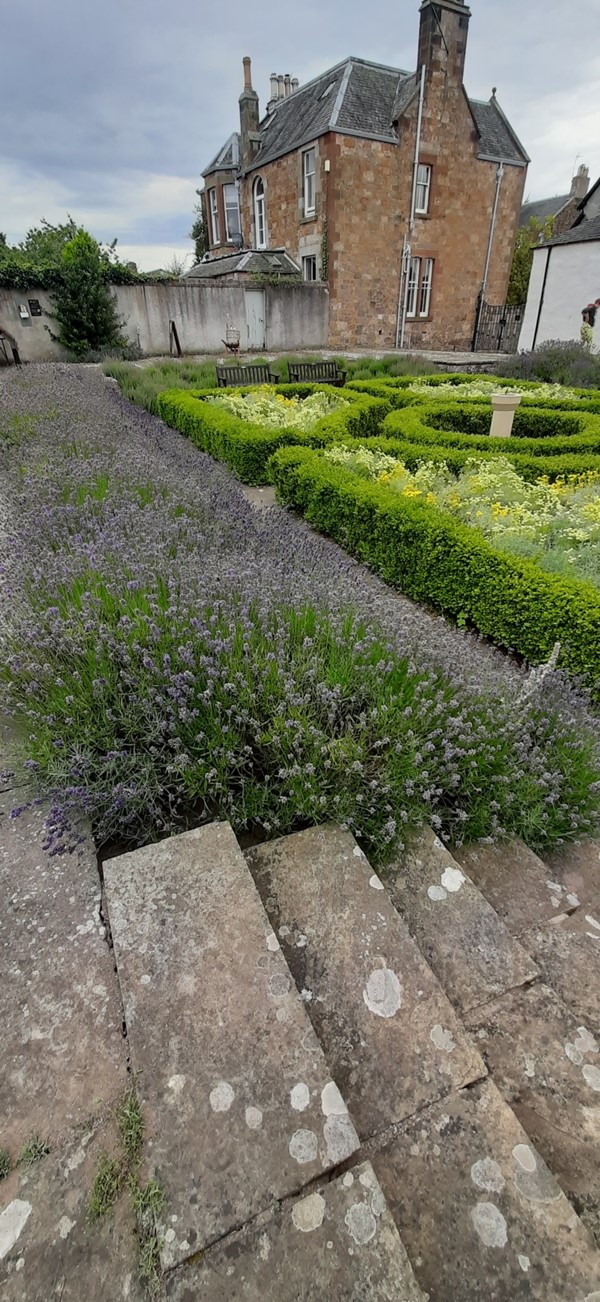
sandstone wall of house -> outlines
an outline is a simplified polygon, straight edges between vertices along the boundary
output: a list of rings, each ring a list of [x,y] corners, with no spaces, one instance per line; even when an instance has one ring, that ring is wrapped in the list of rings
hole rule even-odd
[[[302,150],[288,154],[247,175],[240,183],[242,226],[246,242],[250,247],[257,248],[253,206],[253,186],[257,177],[261,176],[265,187],[267,227],[267,244],[270,249],[282,247],[302,266],[302,256],[316,256],[318,273],[321,279],[321,243],[325,213],[326,194],[324,161],[327,156],[326,137],[314,142],[316,169],[315,185],[316,199],[316,212],[314,217],[304,218],[302,208]]]

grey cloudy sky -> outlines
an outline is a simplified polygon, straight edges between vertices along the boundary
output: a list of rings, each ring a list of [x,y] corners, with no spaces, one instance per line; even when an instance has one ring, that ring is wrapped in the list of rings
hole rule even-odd
[[[265,107],[271,71],[288,72],[303,82],[350,54],[412,70],[415,66],[419,0],[273,0],[216,2],[204,0],[101,0],[5,0],[0,9],[0,87],[2,111],[0,141],[0,228],[15,242],[42,217],[60,221],[68,211],[103,241],[118,236],[120,252],[137,259],[141,267],[162,266],[172,253],[191,249],[186,237],[201,171],[238,122],[237,100],[242,86],[242,55],[252,56],[253,82]],[[567,191],[576,157],[589,165],[592,182],[600,176],[600,0],[473,0],[465,80],[470,96],[486,99],[497,85],[499,101],[532,158],[526,192],[532,198]]]

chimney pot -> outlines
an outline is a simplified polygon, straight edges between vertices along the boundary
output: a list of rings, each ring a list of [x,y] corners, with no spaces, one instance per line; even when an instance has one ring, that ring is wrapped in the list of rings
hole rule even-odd
[[[291,78],[289,73],[285,74],[284,81],[285,95],[286,99],[291,93]]]
[[[251,70],[251,59],[248,55],[243,58],[244,80],[244,90],[252,89]]]
[[[298,89],[299,85],[299,81],[297,77],[293,77],[291,83],[291,90],[293,94]]]
[[[270,74],[270,99],[274,101],[277,97],[278,91],[278,83],[277,74]]]
[[[575,197],[579,200],[585,198],[589,187],[589,169],[585,164],[581,164],[578,168],[576,175],[573,177],[571,185],[571,197]]]
[[[278,98],[282,100],[285,96],[284,78],[282,74],[278,74]]]

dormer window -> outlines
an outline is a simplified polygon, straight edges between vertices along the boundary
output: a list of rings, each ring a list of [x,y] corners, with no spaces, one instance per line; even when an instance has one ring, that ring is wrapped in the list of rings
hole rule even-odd
[[[254,211],[255,237],[256,249],[266,249],[266,207],[264,183],[261,177],[257,177],[254,183],[253,189]]]
[[[428,215],[430,198],[431,178],[432,169],[430,165],[419,164],[417,173],[416,200],[415,210],[418,215]]]
[[[303,181],[303,215],[306,217],[315,215],[316,207],[315,174],[316,167],[315,160],[315,148],[313,147],[303,152],[302,159]]]

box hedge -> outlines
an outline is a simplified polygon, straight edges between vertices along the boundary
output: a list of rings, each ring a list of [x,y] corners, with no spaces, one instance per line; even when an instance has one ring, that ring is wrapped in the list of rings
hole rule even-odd
[[[379,432],[392,404],[385,398],[358,393],[349,394],[351,401],[319,420],[312,430],[306,433],[291,429],[270,429],[241,420],[224,407],[203,401],[208,396],[223,395],[223,390],[190,390],[172,389],[160,393],[157,398],[158,413],[165,422],[187,436],[201,449],[229,466],[247,484],[258,485],[270,483],[267,468],[270,458],[279,447],[287,445],[301,445],[316,447],[343,442],[348,438],[359,439],[371,438]],[[312,393],[323,390],[331,392],[329,386],[287,384],[278,386],[277,392],[289,396],[307,397]],[[251,386],[235,390],[242,395],[251,392]]]
[[[514,650],[534,664],[547,660],[556,642],[561,644],[561,664],[596,690],[600,674],[600,592],[589,583],[543,572],[533,562],[497,551],[479,532],[436,507],[402,497],[392,488],[360,478],[351,471],[327,461],[311,448],[281,448],[274,456],[269,469],[280,500],[303,513],[307,520],[413,599],[426,603],[461,622],[466,621],[498,644]]]
[[[532,405],[539,408],[580,413],[600,414],[600,390],[573,388],[576,398],[539,396],[540,381],[522,381],[485,374],[470,374],[449,373],[418,377],[411,376],[393,377],[389,376],[370,380],[350,380],[346,387],[378,396],[385,396],[386,392],[397,395],[393,400],[394,407],[418,404],[432,400],[439,401],[453,401],[447,393],[436,396],[436,389],[441,385],[463,386],[471,383],[475,388],[480,381],[493,382],[498,391],[516,388],[522,395],[521,408]],[[489,398],[475,393],[471,397],[461,393],[457,400],[463,403],[489,404]],[[431,394],[415,391],[410,387],[416,384],[424,385],[431,390]]]

